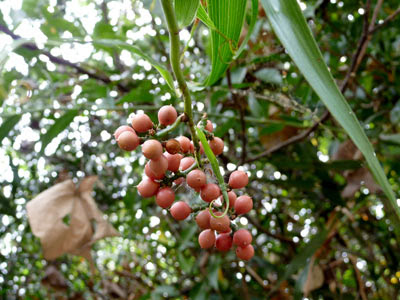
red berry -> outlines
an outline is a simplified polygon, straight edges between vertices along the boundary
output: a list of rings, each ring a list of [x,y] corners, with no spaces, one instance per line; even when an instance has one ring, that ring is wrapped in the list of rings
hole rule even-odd
[[[176,121],[177,117],[177,112],[175,108],[170,105],[166,105],[166,106],[161,107],[158,113],[158,117],[159,123],[166,126],[169,125],[173,124]]]
[[[181,136],[175,139],[180,143],[180,144],[182,152],[187,153],[189,150],[190,152],[190,139],[184,136]]]
[[[207,120],[207,125],[206,123],[205,129],[210,132],[213,132],[213,125],[211,121],[209,120]]]
[[[131,123],[134,130],[140,133],[146,132],[147,131],[153,128],[153,123],[148,115],[144,114],[137,114],[132,118],[132,122]]]
[[[147,163],[146,163],[145,167],[145,171],[146,177],[147,175],[150,179],[155,180],[162,180],[160,179],[164,178],[165,174],[166,173],[156,174],[149,168],[149,164],[151,162],[149,162]]]
[[[239,189],[245,187],[248,183],[249,180],[248,177],[247,173],[243,171],[238,170],[233,172],[232,172],[229,178],[229,186],[234,189]]]
[[[191,171],[190,171],[186,178],[186,181],[189,186],[195,189],[201,188],[206,185],[206,176],[204,172],[198,169],[196,169]]]
[[[115,132],[114,135],[115,139],[118,139],[119,135],[123,132],[126,131],[130,131],[136,133],[132,127],[126,125],[122,125],[124,126],[120,126]]]
[[[215,245],[218,250],[224,252],[230,250],[232,246],[232,238],[230,233],[222,233],[217,236]]]
[[[191,140],[190,145],[190,147],[189,152],[193,154],[195,150],[193,142]]]
[[[221,192],[219,186],[213,183],[208,183],[203,187],[201,188],[201,192],[200,194],[202,199],[207,202],[211,202],[211,201],[216,199],[220,196]]]
[[[253,207],[253,203],[252,198],[246,195],[245,195],[238,197],[236,200],[235,205],[234,207],[237,214],[245,214],[249,212]]]
[[[235,203],[235,202],[237,198],[236,194],[232,191],[230,191],[226,194],[228,194],[229,202],[229,207],[232,208],[234,207]],[[223,195],[221,195],[220,198],[221,202],[224,203]]]
[[[230,226],[230,220],[228,216],[226,215],[221,218],[215,218],[211,216],[210,221],[210,228],[222,233],[230,232],[231,231]],[[218,216],[222,215],[222,213],[220,212],[213,213]]]
[[[182,201],[177,201],[179,202],[174,203],[170,209],[170,212],[172,216],[175,220],[183,220],[187,218],[190,214],[191,213],[191,209],[189,205],[186,203]]]
[[[224,145],[224,144],[223,140],[218,137],[214,137],[209,143],[211,149],[213,153],[217,156],[223,153]]]
[[[160,158],[163,153],[163,148],[160,142],[156,140],[148,140],[144,142],[142,146],[142,152],[145,157],[149,159],[154,159],[156,160]]]
[[[182,171],[186,170],[192,166],[195,162],[195,159],[193,157],[189,156],[188,157],[184,157],[181,161],[180,164],[180,168]]]
[[[198,226],[202,229],[209,229],[210,227],[210,220],[211,216],[208,209],[206,209],[202,211],[196,216],[195,220]]]
[[[174,181],[174,182],[176,185],[180,185],[181,184],[186,180],[182,177],[179,178]]]
[[[163,187],[165,188],[161,188],[157,193],[156,198],[156,202],[159,206],[163,208],[167,208],[171,206],[175,199],[175,192],[169,187]]]
[[[236,231],[233,236],[233,243],[237,246],[244,247],[252,243],[252,236],[250,232],[248,230],[244,229],[240,229]]]
[[[168,168],[168,162],[167,158],[163,155],[162,155],[156,160],[150,160],[149,165],[150,170],[157,176],[159,177],[160,176],[163,174],[165,174]]]
[[[249,244],[250,245],[248,245],[244,247],[237,247],[236,250],[236,254],[239,259],[246,260],[250,260],[254,255],[254,250],[253,246]]]
[[[168,153],[173,154],[175,154],[181,151],[181,147],[179,142],[178,141],[174,139],[171,139],[166,142],[166,146],[165,147]]]
[[[138,137],[134,131],[124,131],[118,135],[117,143],[120,148],[126,151],[131,151],[135,150],[138,146],[140,142]]]
[[[168,163],[168,170],[173,172],[177,172],[179,170],[180,162],[181,164],[182,155],[180,154],[170,154],[167,152],[165,152],[164,155],[167,159]]]
[[[215,234],[213,230],[207,229],[205,230],[203,230],[199,235],[198,240],[201,248],[206,249],[213,247],[215,243]]]
[[[159,188],[159,183],[155,182],[149,178],[144,178],[139,184],[137,187],[139,193],[142,197],[146,198],[154,196],[157,192]]]

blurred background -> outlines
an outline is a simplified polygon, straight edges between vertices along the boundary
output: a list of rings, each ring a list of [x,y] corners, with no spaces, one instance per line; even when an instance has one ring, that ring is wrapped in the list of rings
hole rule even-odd
[[[273,33],[261,5],[256,25],[246,49],[230,67],[226,75],[215,85],[194,93],[194,112],[197,120],[206,112],[215,127],[215,135],[224,139],[225,149],[219,160],[226,174],[238,168],[250,172],[250,183],[245,191],[254,199],[254,211],[235,220],[236,224],[252,231],[256,256],[249,262],[238,261],[233,250],[226,254],[201,250],[197,241],[199,231],[193,218],[177,223],[151,199],[141,199],[135,188],[141,179],[145,161],[138,151],[129,153],[119,150],[112,136],[116,128],[128,123],[131,112],[145,111],[155,122],[158,108],[170,103],[183,112],[183,103],[169,88],[165,80],[149,62],[129,50],[125,45],[134,45],[169,70],[168,35],[159,1],[149,0],[1,0],[0,9],[0,294],[3,299],[366,299],[399,299],[400,285],[399,245],[381,202],[382,193],[365,167],[362,156],[331,117],[306,133],[324,114],[325,108],[286,53]],[[371,141],[398,198],[400,165],[400,17],[396,18],[397,0],[371,1],[310,0],[299,2],[329,67],[338,84],[346,82],[345,95]],[[91,274],[89,262],[78,256],[64,255],[50,262],[44,259],[39,239],[33,236],[26,214],[26,204],[39,193],[66,179],[71,179],[78,185],[86,176],[97,175],[99,179],[92,194],[98,206],[121,236],[101,240],[93,245],[92,254],[98,272]],[[192,82],[202,82],[210,72],[210,30],[200,22],[191,39],[191,26],[180,31],[181,47],[188,46],[181,61],[186,78]],[[362,34],[377,5],[375,25],[382,25],[366,36]],[[200,201],[197,195],[184,188],[177,196],[181,200]],[[354,60],[355,52],[366,39],[367,44],[359,62]],[[182,126],[175,134],[189,134]]]

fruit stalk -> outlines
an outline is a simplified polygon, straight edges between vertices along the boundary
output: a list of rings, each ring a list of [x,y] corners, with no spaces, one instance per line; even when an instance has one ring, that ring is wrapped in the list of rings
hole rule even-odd
[[[188,124],[190,129],[193,142],[195,149],[195,157],[198,164],[201,168],[200,149],[198,137],[197,137],[193,118],[192,105],[192,101],[191,96],[180,66],[180,51],[179,28],[177,23],[172,0],[161,0],[161,2],[166,20],[169,32],[170,42],[170,60],[171,66],[179,87],[183,95],[184,103],[184,111],[188,118]]]

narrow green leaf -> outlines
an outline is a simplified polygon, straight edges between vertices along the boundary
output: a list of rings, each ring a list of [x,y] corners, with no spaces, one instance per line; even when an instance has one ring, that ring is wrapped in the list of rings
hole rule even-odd
[[[209,16],[203,5],[201,5],[198,7],[197,14],[197,18],[201,20],[206,26],[213,30],[216,30],[216,28],[213,22]]]
[[[16,115],[11,117],[10,117],[4,121],[2,125],[0,127],[0,146],[3,139],[8,136],[9,133],[15,126],[19,121],[21,119],[22,115]]]
[[[234,59],[238,58],[242,52],[245,48],[252,34],[257,20],[258,14],[258,0],[251,0],[251,3],[252,7],[250,21],[248,29],[245,37],[241,44],[241,45],[235,54]]]
[[[174,4],[175,12],[179,28],[180,27],[181,28],[189,26],[193,21],[195,16],[196,16],[197,11],[200,4],[200,0],[174,0]]]
[[[373,148],[363,130],[354,113],[339,90],[335,82],[324,61],[321,53],[296,0],[260,0],[276,34],[297,66],[331,113],[346,131],[353,141],[364,155],[370,169],[376,180],[381,186],[389,201],[385,198],[383,198],[386,209],[386,214],[390,216],[397,231],[400,229],[400,210],[396,202],[395,196],[380,164],[377,158]],[[398,217],[393,219],[393,213]]]
[[[41,153],[44,153],[44,151],[48,144],[60,133],[69,126],[69,124],[73,121],[74,117],[78,114],[79,110],[74,109],[68,111],[62,116],[60,118],[56,119],[56,121],[49,129],[46,133],[42,135],[40,139],[42,144],[41,149]]]
[[[240,34],[243,26],[247,1],[245,0],[207,0],[208,13],[217,30],[211,30],[211,37],[212,52],[211,57],[211,72],[205,83],[207,85],[212,85],[222,76],[227,69],[237,49]]]

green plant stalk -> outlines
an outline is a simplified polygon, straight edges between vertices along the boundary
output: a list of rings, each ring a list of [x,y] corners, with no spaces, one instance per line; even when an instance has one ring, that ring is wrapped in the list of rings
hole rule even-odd
[[[188,118],[188,123],[191,133],[192,139],[195,149],[195,157],[198,164],[201,168],[200,152],[199,141],[197,136],[193,119],[192,105],[192,101],[191,96],[180,66],[180,51],[179,28],[177,23],[172,0],[161,0],[161,2],[166,20],[169,32],[170,42],[170,63],[179,87],[183,95],[184,103],[184,111]]]
[[[222,192],[224,200],[226,206],[225,210],[222,215],[218,216],[215,215],[212,210],[212,207],[214,200],[210,203],[209,210],[211,215],[215,218],[220,218],[224,217],[227,213],[229,209],[229,199],[226,188],[224,180],[220,172],[219,165],[219,164],[213,152],[212,151],[202,130],[202,128],[196,127],[197,134],[203,146],[204,150],[204,152],[209,160]]]

